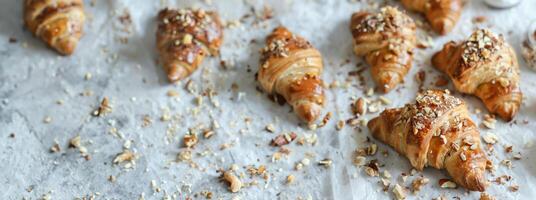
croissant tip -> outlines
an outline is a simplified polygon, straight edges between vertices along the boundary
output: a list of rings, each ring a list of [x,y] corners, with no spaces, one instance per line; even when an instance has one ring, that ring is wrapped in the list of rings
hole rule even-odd
[[[301,119],[309,123],[316,121],[316,120],[320,115],[322,107],[320,105],[313,103],[301,103],[303,104],[299,104],[295,109],[296,112]]]
[[[189,73],[185,70],[186,68],[180,64],[172,64],[168,66],[167,67],[167,77],[170,82],[175,83],[181,80],[187,76],[188,76]]]
[[[78,39],[74,38],[69,38],[69,39],[62,41],[58,41],[60,42],[52,47],[55,49],[61,54],[66,56],[71,55],[73,54],[78,44]]]
[[[499,105],[495,111],[496,115],[497,114],[503,119],[508,122],[513,120],[519,109],[519,106],[515,103],[502,103],[504,104]]]

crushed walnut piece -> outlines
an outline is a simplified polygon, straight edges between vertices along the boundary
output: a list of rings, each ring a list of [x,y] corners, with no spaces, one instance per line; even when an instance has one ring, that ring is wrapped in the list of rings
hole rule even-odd
[[[191,148],[195,146],[198,142],[198,138],[196,134],[192,133],[187,133],[189,134],[184,135],[183,140],[184,145],[188,148]]]
[[[498,36],[493,33],[489,30],[485,29],[480,29],[473,33],[468,40],[464,42],[462,46],[464,50],[462,55],[462,59],[465,64],[470,67],[474,67],[480,62],[489,60],[494,53],[498,51],[500,46],[505,42],[502,36]]]

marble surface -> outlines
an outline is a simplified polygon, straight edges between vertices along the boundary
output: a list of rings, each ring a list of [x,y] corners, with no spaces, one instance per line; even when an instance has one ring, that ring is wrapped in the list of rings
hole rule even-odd
[[[72,199],[81,198],[112,199],[187,199],[204,199],[207,191],[212,192],[212,199],[382,199],[393,198],[392,186],[384,193],[377,177],[370,177],[352,163],[353,150],[371,145],[365,141],[371,136],[366,128],[345,126],[341,131],[335,131],[336,121],[351,118],[350,105],[353,98],[365,96],[366,88],[361,88],[356,76],[347,76],[362,60],[352,55],[350,34],[348,30],[349,17],[353,11],[370,8],[369,4],[344,0],[265,1],[257,0],[193,1],[105,0],[86,1],[86,11],[90,17],[85,27],[85,34],[74,55],[67,57],[58,56],[22,26],[22,3],[18,0],[3,0],[0,4],[0,164],[0,199]],[[309,39],[323,54],[326,63],[323,78],[327,83],[339,82],[341,86],[328,89],[326,111],[333,112],[332,118],[325,127],[312,131],[301,123],[287,105],[280,106],[258,91],[254,76],[258,67],[259,51],[266,35],[276,26],[281,24]],[[177,85],[168,84],[155,52],[155,16],[159,9],[169,6],[181,7],[194,6],[217,10],[225,20],[234,21],[253,11],[261,12],[265,3],[274,9],[273,19],[253,24],[254,17],[247,18],[236,28],[227,28],[220,58],[207,58],[199,70],[189,78],[191,91],[185,89],[187,80]],[[528,199],[536,196],[536,148],[531,145],[536,138],[536,73],[528,69],[519,56],[524,102],[515,124],[498,121],[494,130],[481,129],[482,135],[494,133],[500,138],[490,158],[498,169],[489,179],[504,175],[512,176],[505,185],[492,184],[486,192],[500,199]],[[458,25],[452,33],[444,37],[433,35],[434,43],[430,49],[418,50],[415,63],[400,90],[384,95],[393,102],[383,107],[397,107],[414,100],[418,85],[413,78],[420,69],[427,73],[426,87],[432,87],[439,73],[430,66],[430,56],[447,41],[465,39],[475,27],[489,27],[495,32],[504,34],[507,41],[515,47],[518,54],[530,22],[536,19],[536,1],[524,0],[521,5],[509,10],[490,9],[480,0],[469,1]],[[379,171],[388,170],[392,175],[391,182],[409,187],[415,177],[422,175],[431,180],[418,195],[408,194],[408,199],[431,199],[443,195],[448,198],[477,199],[481,194],[461,189],[440,189],[438,179],[448,178],[446,173],[433,169],[426,169],[402,183],[399,179],[400,174],[411,170],[409,162],[384,144],[371,140],[379,146],[378,154],[367,159],[378,159],[382,166]],[[246,172],[246,166],[266,165],[270,177],[267,181],[261,177],[245,175],[243,183],[259,183],[230,194],[217,169],[229,169],[234,163],[240,172]],[[295,131],[299,137],[318,137],[316,145],[288,145],[289,155],[277,162],[272,162],[272,156],[279,149],[268,145],[277,134]],[[177,153],[185,151],[181,138],[191,129],[197,127],[214,128],[215,135],[209,139],[202,138],[194,149],[192,163],[176,162]],[[468,102],[470,110],[481,109],[482,113],[471,116],[479,125],[486,112],[482,103],[474,97],[455,94]],[[113,107],[112,112],[100,118],[91,115],[104,97],[108,97]],[[131,163],[113,164],[114,158],[125,149],[135,152],[137,159]],[[512,159],[513,153],[505,153],[505,146],[513,145],[514,153],[520,152],[523,159],[512,161],[513,168],[509,169],[499,163],[505,159]],[[79,149],[68,148],[69,140],[79,135],[87,156],[83,156]],[[312,163],[299,171],[294,170],[295,164],[307,157]],[[318,166],[316,162],[328,158],[334,162],[330,168]],[[129,13],[132,25],[127,27],[119,19]],[[471,22],[477,16],[486,16],[486,22],[476,25]],[[368,68],[364,73],[367,87],[373,87]],[[275,134],[264,131],[266,124],[274,124]],[[287,186],[286,177],[291,174],[296,177],[295,182]],[[208,88],[214,92],[212,99],[202,95]],[[49,152],[56,142],[60,148],[58,153]],[[519,185],[519,192],[510,192],[509,186]],[[363,119],[375,117],[378,113],[369,113]],[[168,91],[175,91],[179,95],[171,98]],[[159,120],[163,116],[171,116],[169,121]],[[422,21],[422,17],[413,13],[413,17]],[[120,38],[128,38],[128,43],[122,43]],[[381,154],[385,151],[390,154],[387,158]],[[223,59],[227,67],[220,66]],[[17,42],[8,42],[13,37]],[[204,99],[199,105],[198,98]]]

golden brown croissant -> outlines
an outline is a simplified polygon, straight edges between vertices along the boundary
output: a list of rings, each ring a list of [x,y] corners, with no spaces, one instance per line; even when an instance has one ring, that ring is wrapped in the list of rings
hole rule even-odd
[[[371,73],[374,80],[384,92],[388,92],[401,82],[411,67],[413,58],[413,52],[416,42],[416,26],[412,19],[407,15],[392,7],[383,7],[379,13],[373,14],[366,12],[362,12],[354,13],[351,18],[351,29],[353,37],[354,51],[357,56],[365,56],[365,59],[371,67]]]
[[[188,76],[195,71],[203,60],[206,54],[214,55],[218,55],[223,38],[223,30],[219,15],[215,12],[200,10],[183,9],[177,10],[167,8],[160,11],[158,15],[159,24],[156,36],[157,40],[157,46],[160,56],[160,58],[167,73],[169,81],[176,82]]]
[[[267,38],[266,47],[262,49],[261,64],[258,74],[258,80],[265,91],[271,94],[280,94],[292,106],[294,110],[301,119],[310,123],[316,120],[321,113],[324,103],[323,81],[319,78],[323,70],[323,61],[320,52],[316,49],[306,40],[293,34],[283,27],[277,27]]]
[[[449,91],[429,90],[418,95],[415,104],[408,104],[401,108],[388,109],[381,113],[380,116],[369,121],[368,127],[375,138],[393,147],[396,151],[405,156],[410,160],[412,166],[419,170],[429,166],[439,169],[446,169],[456,183],[470,190],[484,191],[488,184],[484,174],[487,160],[485,154],[481,149],[480,137],[478,128],[471,119],[464,102],[456,97],[450,95]]]
[[[401,0],[403,5],[407,8],[424,14],[427,19],[430,23],[433,29],[440,34],[444,35],[451,31],[455,26],[460,17],[462,11],[463,5],[462,0]]]
[[[519,87],[519,68],[517,58],[514,51],[510,45],[505,42],[502,36],[498,36],[487,30],[478,30],[472,34],[468,40],[460,43],[450,42],[444,45],[443,49],[432,57],[432,62],[435,67],[449,75],[453,82],[456,89],[463,93],[476,95],[483,101],[490,112],[497,114],[504,119],[508,121],[512,120],[515,115],[518,111],[522,101],[522,94]]]
[[[28,29],[36,36],[40,38],[44,41],[51,47],[55,49],[60,53],[64,55],[69,55],[73,53],[82,35],[83,27],[85,19],[83,4],[83,0],[24,0],[24,22]]]

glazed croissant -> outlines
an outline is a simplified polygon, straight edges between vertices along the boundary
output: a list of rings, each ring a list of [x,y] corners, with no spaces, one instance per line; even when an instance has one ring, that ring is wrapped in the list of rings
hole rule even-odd
[[[24,0],[24,21],[27,28],[36,36],[40,38],[50,46],[55,49],[60,53],[64,55],[69,55],[73,53],[82,35],[85,18],[83,4],[83,0]]]
[[[160,11],[158,15],[158,29],[156,34],[157,44],[157,48],[159,52],[161,61],[167,73],[169,81],[176,82],[192,74],[199,66],[206,54],[213,55],[218,55],[223,38],[223,30],[219,15],[215,12],[200,10],[183,9],[177,10],[167,8]]]
[[[354,13],[351,18],[351,30],[353,37],[354,51],[357,56],[365,56],[365,60],[371,67],[371,73],[374,80],[379,86],[383,92],[388,92],[396,87],[396,85],[402,82],[404,77],[408,72],[411,67],[413,58],[413,50],[416,44],[416,25],[410,17],[393,7],[383,7],[379,13],[375,14],[364,12]]]
[[[490,112],[498,115],[508,121],[512,120],[515,115],[518,111],[522,101],[522,93],[519,87],[519,68],[517,59],[513,48],[505,42],[502,36],[498,36],[487,30],[478,30],[472,34],[468,40],[461,43],[450,42],[444,45],[443,49],[432,57],[432,62],[435,67],[449,75],[453,82],[456,89],[463,93],[476,95],[483,101]]]
[[[302,120],[310,123],[316,120],[321,113],[324,103],[323,81],[319,78],[323,70],[323,61],[320,52],[316,49],[306,40],[293,34],[283,27],[277,27],[267,38],[266,43],[266,47],[261,50],[261,66],[259,70],[257,78],[264,90],[269,93],[281,95],[293,108],[293,109]]]
[[[380,116],[369,121],[368,127],[375,138],[391,146],[398,152],[408,158],[412,166],[419,170],[427,166],[446,170],[456,183],[470,190],[477,191],[484,191],[488,184],[484,173],[487,160],[485,154],[481,149],[480,137],[478,128],[471,119],[464,102],[456,97],[450,95],[449,91],[429,90],[417,95],[416,104],[408,104],[401,108],[393,109],[388,109],[382,112]]]
[[[462,0],[401,0],[402,4],[407,8],[424,14],[426,18],[430,23],[433,29],[440,34],[444,35],[451,31],[455,26],[460,17],[462,11],[463,5]]]

